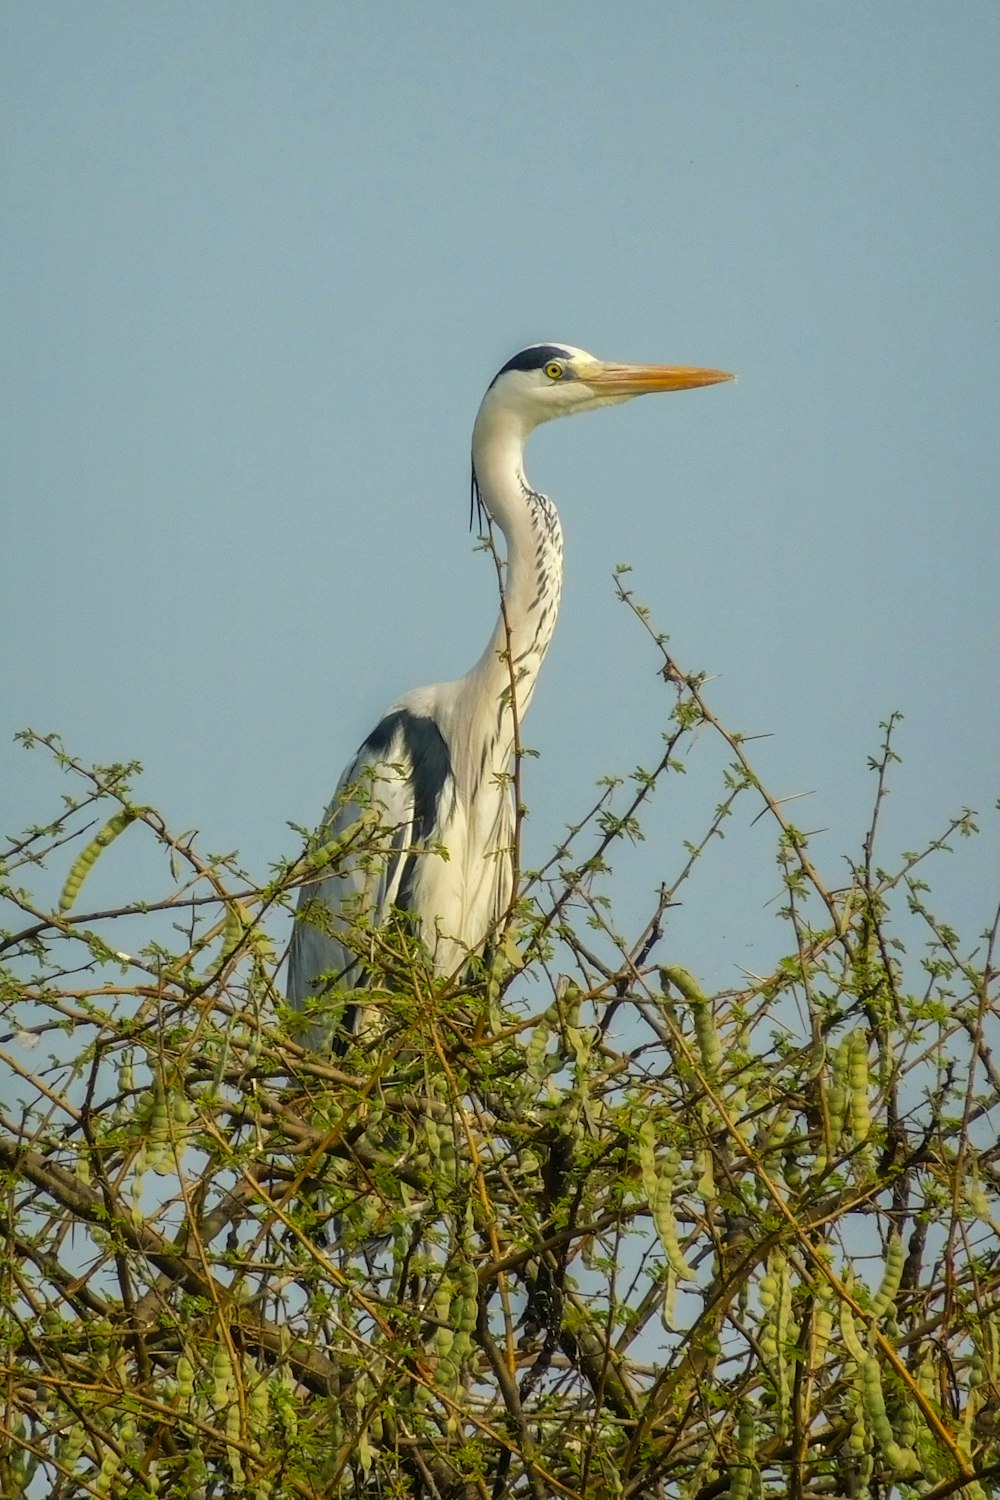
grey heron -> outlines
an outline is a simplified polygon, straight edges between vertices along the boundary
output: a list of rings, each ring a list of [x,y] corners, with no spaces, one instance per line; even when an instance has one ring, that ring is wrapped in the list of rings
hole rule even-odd
[[[562,533],[557,509],[526,478],[523,461],[526,442],[535,427],[552,418],[623,402],[641,394],[705,386],[733,378],[720,370],[603,362],[570,345],[543,343],[521,350],[495,375],[480,405],[472,436],[472,496],[504,535],[506,557],[500,616],[482,656],[461,679],[408,692],[396,701],[362,744],[345,771],[321,828],[321,840],[333,843],[374,818],[383,853],[373,859],[370,837],[303,886],[289,954],[289,1001],[312,1021],[302,1035],[308,1046],[322,1047],[357,1024],[357,993],[372,973],[357,936],[361,927],[372,936],[394,911],[405,912],[439,976],[458,975],[501,923],[512,896],[515,817],[510,776],[517,727],[528,707],[556,623],[563,573]],[[344,995],[345,1014],[338,1018],[338,991]]]

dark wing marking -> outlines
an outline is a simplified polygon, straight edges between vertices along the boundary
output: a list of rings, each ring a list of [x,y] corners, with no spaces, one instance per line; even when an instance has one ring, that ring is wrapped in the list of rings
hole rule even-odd
[[[338,989],[358,989],[367,984],[368,973],[355,948],[342,937],[358,919],[376,927],[385,921],[392,908],[410,910],[416,857],[412,848],[434,842],[441,804],[452,776],[451,757],[436,721],[399,708],[380,721],[342,777],[320,831],[323,842],[348,833],[368,806],[378,810],[380,831],[364,839],[360,852],[345,855],[332,872],[302,886],[289,957],[288,999],[296,1008],[307,1009],[315,999]],[[335,1022],[314,1026],[305,1038],[308,1046],[322,1047],[329,1041]],[[352,1030],[354,1021],[353,1010],[342,1018],[343,1029]],[[383,845],[383,857],[371,859],[372,842]]]
[[[434,841],[444,791],[452,772],[450,753],[437,723],[429,717],[415,715],[402,708],[384,718],[364,743],[361,754],[367,753],[373,761],[402,764],[408,769],[412,807],[409,823],[409,834],[390,863],[388,885],[397,889],[392,903],[399,909],[410,910],[415,855],[408,852],[413,844],[423,846]],[[396,880],[397,866],[401,860],[402,866]]]

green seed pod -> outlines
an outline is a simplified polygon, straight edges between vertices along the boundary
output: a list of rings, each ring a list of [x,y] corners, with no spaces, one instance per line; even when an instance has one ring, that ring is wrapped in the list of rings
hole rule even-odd
[[[870,1444],[870,1438],[867,1427],[864,1421],[862,1409],[858,1408],[855,1413],[848,1440],[848,1448],[852,1455],[858,1456],[868,1451]]]
[[[871,1310],[874,1317],[881,1318],[893,1306],[899,1288],[905,1261],[905,1251],[902,1240],[897,1231],[893,1228],[887,1243],[885,1255],[885,1268],[882,1280],[873,1300]]]
[[[681,1164],[680,1151],[675,1147],[670,1147],[664,1153],[659,1164],[659,1176],[665,1180],[671,1182],[678,1176]]]
[[[756,1445],[756,1429],[754,1409],[748,1401],[741,1405],[736,1438],[736,1451],[739,1461],[731,1467],[728,1500],[749,1500],[754,1479],[757,1473],[757,1465],[755,1461]]]
[[[107,1494],[121,1465],[122,1460],[114,1449],[107,1447],[104,1452],[101,1464],[97,1474],[92,1482],[94,1490],[99,1494]]]
[[[367,808],[355,822],[336,838],[328,841],[304,856],[303,863],[308,869],[315,872],[324,868],[333,863],[367,831],[375,828],[379,821],[378,812],[373,808]]]
[[[454,1300],[452,1308],[452,1320],[457,1342],[458,1335],[469,1335],[476,1327],[478,1312],[477,1304],[462,1296],[458,1296]]]
[[[896,1474],[904,1477],[914,1473],[920,1468],[919,1461],[915,1452],[892,1439],[883,1446],[883,1453],[887,1462]]]
[[[227,1450],[227,1456],[231,1473],[234,1479],[239,1483],[244,1482],[244,1474],[241,1455],[236,1443],[241,1440],[241,1417],[240,1408],[237,1402],[233,1401],[227,1410],[224,1431],[228,1441]]]
[[[138,816],[140,809],[132,808],[121,808],[104,826],[76,858],[67,876],[60,895],[58,905],[60,912],[67,913],[75,903],[86,879],[103,850]]]
[[[850,1038],[849,1097],[849,1109],[852,1135],[857,1144],[863,1144],[868,1138],[871,1128],[869,1094],[868,1042],[863,1032],[857,1029]]]
[[[869,1430],[863,1397],[863,1384],[860,1365],[856,1363],[848,1366],[850,1381],[847,1391],[847,1404],[851,1422],[850,1434],[848,1440],[848,1451],[856,1459],[870,1452],[872,1447],[872,1436]]]
[[[737,1450],[741,1457],[749,1459],[754,1456],[756,1449],[756,1425],[754,1407],[748,1402],[744,1402],[741,1407],[737,1433]]]
[[[422,1123],[422,1132],[426,1147],[428,1162],[436,1162],[441,1158],[442,1131],[432,1116],[426,1116]]]
[[[643,1121],[638,1132],[638,1154],[643,1183],[647,1198],[651,1204],[656,1192],[658,1177],[656,1163],[656,1134],[654,1122],[648,1115]]]
[[[435,1372],[435,1381],[439,1388],[452,1393],[458,1388],[461,1378],[461,1369],[459,1364],[449,1353],[439,1357]]]
[[[58,1454],[59,1460],[66,1470],[73,1473],[86,1444],[87,1438],[86,1429],[82,1423],[76,1422],[65,1433],[59,1447]]]
[[[679,965],[661,966],[659,971],[661,983],[666,993],[672,987],[679,992],[691,1007],[697,1046],[706,1075],[711,1078],[717,1074],[723,1059],[723,1050],[716,1026],[712,1005],[691,973]]]
[[[969,1391],[978,1391],[979,1386],[984,1386],[990,1379],[990,1369],[981,1346],[976,1344],[969,1362]]]
[[[761,1318],[758,1336],[762,1356],[774,1379],[777,1410],[782,1419],[780,1429],[784,1428],[784,1419],[788,1409],[791,1385],[791,1371],[788,1350],[794,1341],[791,1311],[791,1289],[785,1256],[779,1251],[773,1251],[758,1290],[761,1304]]]
[[[478,1319],[478,1279],[474,1267],[468,1262],[462,1262],[458,1269],[458,1295],[454,1298],[451,1315],[451,1321],[456,1334],[469,1335],[475,1330]]]
[[[772,1366],[776,1363],[778,1355],[778,1343],[774,1323],[769,1319],[760,1325],[759,1342],[761,1353],[766,1364]]]
[[[940,1393],[934,1364],[928,1352],[925,1352],[916,1368],[914,1375],[917,1387],[925,1398],[932,1403],[940,1400]]]
[[[458,1330],[456,1334],[452,1349],[451,1356],[459,1365],[463,1365],[471,1353],[473,1347],[471,1335],[467,1330]]]
[[[868,1360],[869,1356],[857,1333],[852,1309],[846,1301],[840,1301],[840,1328],[843,1341],[849,1353],[859,1368]]]
[[[833,1325],[833,1310],[827,1298],[817,1297],[813,1307],[812,1328],[811,1370],[815,1373],[823,1369]]]
[[[992,1223],[992,1212],[989,1198],[983,1189],[979,1178],[978,1165],[974,1160],[969,1171],[969,1179],[965,1187],[964,1195],[967,1203],[974,1216],[988,1225]]]
[[[228,1351],[224,1343],[219,1343],[216,1347],[211,1364],[211,1373],[213,1385],[213,1401],[216,1408],[221,1409],[228,1401],[232,1385],[233,1371]]]
[[[795,1347],[797,1343],[797,1332],[792,1313],[792,1290],[791,1281],[787,1273],[787,1264],[782,1257],[779,1295],[775,1311],[775,1325],[779,1348],[784,1360],[785,1351]]]
[[[132,1164],[132,1177],[130,1190],[131,1202],[130,1216],[135,1224],[141,1224],[145,1218],[141,1203],[145,1177],[149,1167],[148,1153],[146,1147],[142,1146],[137,1153]]]
[[[187,1461],[184,1467],[181,1492],[186,1496],[198,1496],[203,1497],[209,1474],[204,1452],[198,1440],[194,1439],[189,1447]]]
[[[455,1339],[454,1329],[448,1327],[440,1326],[435,1329],[432,1339],[433,1350],[439,1363],[447,1359],[451,1352]]]
[[[672,1186],[669,1178],[662,1178],[658,1183],[655,1198],[651,1206],[654,1223],[669,1265],[680,1279],[694,1280],[694,1273],[685,1260],[680,1246],[676,1221],[672,1205]]]
[[[794,1118],[790,1110],[782,1107],[775,1115],[767,1131],[767,1143],[772,1149],[785,1141],[791,1133],[794,1127]]]
[[[898,1442],[903,1449],[915,1450],[919,1430],[921,1425],[915,1403],[907,1395],[902,1398],[898,1411],[895,1415],[895,1425]]]
[[[574,1061],[578,1069],[586,1069],[592,1052],[595,1038],[593,1029],[589,1027],[582,1027],[566,1024],[562,1030],[568,1050],[572,1053]]]
[[[479,1280],[474,1265],[470,1262],[464,1261],[459,1264],[458,1272],[460,1293],[464,1298],[473,1302],[478,1302],[479,1288]]]
[[[815,1030],[806,1063],[804,1077],[810,1080],[816,1079],[822,1075],[827,1061],[827,1048],[825,1040],[821,1033]]]
[[[714,1014],[707,999],[692,1003],[696,1042],[706,1074],[711,1078],[718,1074],[723,1059],[723,1050],[716,1026]]]
[[[663,1302],[661,1308],[661,1322],[668,1333],[676,1332],[677,1328],[676,1306],[678,1287],[678,1279],[675,1272],[668,1262],[666,1275],[664,1281]]]
[[[831,1149],[835,1156],[844,1130],[848,1093],[848,1081],[850,1066],[850,1036],[845,1036],[841,1040],[833,1056],[830,1083],[827,1095],[827,1108],[829,1120]]]
[[[194,1381],[195,1375],[194,1368],[189,1358],[182,1353],[178,1358],[175,1372],[177,1384],[177,1396],[182,1407],[189,1407],[194,1397]]]
[[[147,1126],[146,1141],[151,1157],[160,1155],[166,1149],[169,1155],[170,1137],[170,1116],[167,1099],[161,1077],[154,1079],[154,1088]]]
[[[432,1299],[431,1309],[432,1314],[438,1325],[434,1330],[431,1342],[439,1361],[447,1357],[454,1341],[454,1331],[451,1325],[452,1307],[452,1291],[447,1283],[442,1282],[438,1286]]]
[[[788,1188],[794,1191],[801,1187],[805,1179],[805,1174],[799,1158],[794,1153],[790,1152],[785,1155],[782,1165],[782,1177],[785,1184]]]
[[[254,1436],[258,1441],[267,1430],[270,1412],[270,1398],[268,1384],[252,1364],[248,1364],[245,1373],[245,1382],[248,1391],[247,1404],[248,1420]]]
[[[859,1367],[861,1382],[861,1395],[869,1426],[880,1447],[885,1451],[888,1445],[895,1443],[895,1436],[887,1415],[878,1360],[872,1356],[867,1356]]]
[[[432,1316],[441,1323],[447,1323],[449,1319],[452,1296],[452,1290],[447,1282],[442,1281],[437,1287],[433,1295],[431,1306]]]
[[[185,1137],[187,1132],[182,1129],[191,1123],[195,1115],[195,1107],[182,1088],[176,1088],[171,1090],[168,1096],[170,1119],[175,1128],[175,1136],[178,1128]]]
[[[728,1495],[728,1500],[749,1500],[754,1473],[753,1468],[748,1464],[742,1464],[731,1468]]]
[[[555,1009],[558,1015],[562,1017],[563,1023],[570,1026],[579,1026],[583,995],[579,987],[564,976],[558,981]]]
[[[447,1126],[439,1128],[440,1150],[440,1161],[443,1171],[447,1174],[454,1175],[458,1157],[453,1130]]]
[[[542,1082],[549,1075],[547,1052],[551,1031],[546,1013],[533,1030],[525,1051],[525,1063],[529,1075],[535,1082]]]
[[[748,1106],[748,1097],[746,1088],[742,1083],[738,1083],[733,1089],[727,1100],[727,1107],[730,1114],[738,1124],[744,1119]]]

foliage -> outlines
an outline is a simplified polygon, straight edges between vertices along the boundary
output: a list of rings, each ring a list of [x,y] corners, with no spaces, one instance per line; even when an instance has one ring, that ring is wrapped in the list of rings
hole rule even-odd
[[[893,749],[891,720],[874,770],[874,815],[846,889],[831,890],[812,863],[808,840],[758,782],[741,739],[719,724],[702,691],[652,634],[672,704],[659,762],[602,794],[543,871],[522,878],[518,906],[476,974],[439,982],[403,928],[372,935],[380,980],[367,997],[364,1033],[333,1059],[296,1044],[268,931],[287,936],[289,896],[338,853],[329,849],[255,882],[230,859],[209,858],[138,799],[135,766],[86,767],[44,738],[76,790],[55,819],[12,840],[4,858],[0,1143],[3,1207],[0,1493],[13,1497],[585,1496],[986,1496],[1000,1470],[1000,1232],[998,1228],[995,913],[972,949],[933,916],[920,874],[924,859],[975,828],[964,812],[932,846],[881,869],[875,847]],[[721,835],[735,804],[761,804],[776,826],[787,948],[773,972],[711,996],[664,945],[664,918],[707,843]],[[727,747],[724,794],[633,940],[619,939],[602,877],[613,845],[639,836],[642,807],[706,727]],[[84,912],[87,874],[139,840],[162,850],[170,874],[159,900]],[[43,867],[61,872],[61,899],[38,904],[20,882]],[[927,946],[907,958],[900,934],[923,926]]]

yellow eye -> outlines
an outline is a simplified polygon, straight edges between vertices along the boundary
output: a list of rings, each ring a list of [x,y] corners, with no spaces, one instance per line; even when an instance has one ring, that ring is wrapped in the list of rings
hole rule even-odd
[[[551,380],[558,380],[564,375],[564,367],[560,362],[552,361],[545,365],[545,373]]]

